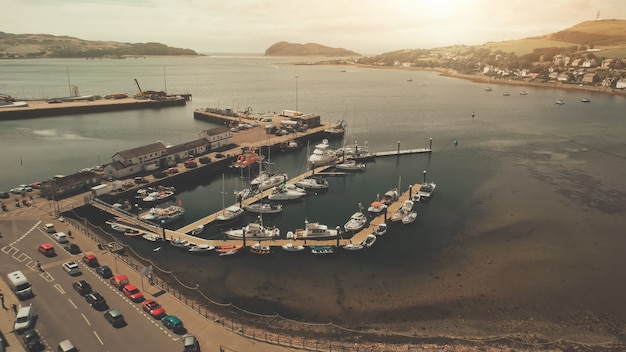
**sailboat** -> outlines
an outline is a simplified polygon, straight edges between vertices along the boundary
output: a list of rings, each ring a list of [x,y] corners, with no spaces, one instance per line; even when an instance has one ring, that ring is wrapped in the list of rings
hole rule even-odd
[[[233,221],[244,215],[245,210],[240,207],[236,205],[233,205],[226,208],[224,202],[225,193],[224,188],[224,173],[222,179],[222,209],[223,209],[222,213],[218,215],[216,219],[221,222],[228,222]]]

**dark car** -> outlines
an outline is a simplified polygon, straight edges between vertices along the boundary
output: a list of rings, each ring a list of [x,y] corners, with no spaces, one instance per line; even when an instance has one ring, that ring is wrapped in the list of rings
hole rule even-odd
[[[199,158],[199,162],[202,164],[207,164],[211,163],[211,161],[210,157],[204,156]]]
[[[73,243],[69,243],[65,245],[64,244],[64,249],[70,253],[71,254],[76,254],[81,253],[81,249],[80,248],[77,244]]]
[[[146,178],[142,177],[138,177],[140,176],[134,178],[134,182],[137,184],[142,184],[149,183],[149,182]]]
[[[107,305],[105,298],[98,292],[94,291],[93,291],[85,295],[85,296],[87,303],[94,308],[98,309],[106,307]]]
[[[105,319],[113,326],[117,327],[126,325],[125,319],[124,318],[120,311],[116,309],[110,309],[103,313],[105,314],[104,315]]]
[[[153,174],[153,176],[156,178],[163,178],[167,176],[166,172],[164,171],[158,171]]]
[[[40,337],[36,330],[32,329],[30,329],[25,332],[22,337],[28,351],[40,351],[44,349],[44,346]]]
[[[96,268],[96,272],[102,277],[106,279],[108,279],[113,276],[112,270],[106,265],[100,265],[100,266]]]
[[[85,280],[81,280],[74,282],[72,285],[73,287],[79,294],[83,296],[93,291],[92,290],[91,285]]]

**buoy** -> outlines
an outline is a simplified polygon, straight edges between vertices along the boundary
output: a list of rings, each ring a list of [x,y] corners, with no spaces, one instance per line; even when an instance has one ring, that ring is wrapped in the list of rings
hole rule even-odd
[[[454,140],[454,145],[458,145],[458,140]]]

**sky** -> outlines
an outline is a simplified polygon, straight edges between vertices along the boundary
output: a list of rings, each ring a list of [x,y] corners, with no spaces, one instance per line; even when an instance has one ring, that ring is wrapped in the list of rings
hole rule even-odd
[[[373,55],[401,49],[427,49],[458,44],[474,45],[523,38],[556,32],[584,21],[595,20],[598,13],[601,19],[626,19],[626,0],[366,0],[84,0],[4,0],[0,15],[0,32],[20,34],[26,33],[64,35],[85,39],[136,43],[157,42],[175,47],[192,49],[200,53],[264,53],[267,48],[280,41],[295,43],[313,43],[352,50],[364,55]]]

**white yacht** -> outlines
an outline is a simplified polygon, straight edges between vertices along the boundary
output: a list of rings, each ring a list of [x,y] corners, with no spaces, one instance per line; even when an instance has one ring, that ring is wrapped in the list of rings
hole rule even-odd
[[[280,185],[288,180],[288,175],[285,173],[278,173],[273,175],[269,176],[264,180],[259,183],[258,186],[259,191],[264,191],[273,187],[279,186]]]
[[[149,212],[141,217],[141,219],[146,220],[152,221],[158,223],[169,223],[178,220],[183,217],[185,213],[185,209],[179,206],[171,205],[166,208],[161,208],[157,207],[151,208]]]
[[[296,229],[294,233],[293,232],[293,237],[297,239],[326,239],[336,237],[339,233],[339,229],[329,229],[327,225],[322,224],[315,222],[311,222],[305,221],[305,229]]]
[[[348,161],[341,163],[336,164],[335,167],[336,169],[346,171],[364,171],[366,167],[365,163],[354,161],[356,160],[348,160]]]
[[[401,208],[396,211],[392,216],[390,220],[393,222],[401,221],[404,217],[410,213],[413,207],[414,203],[412,200],[405,200]]]
[[[325,138],[321,143],[315,146],[313,153],[309,156],[308,161],[309,165],[317,167],[321,166],[330,165],[336,162],[336,152],[330,149],[329,141]]]
[[[420,198],[426,200],[430,198],[436,187],[436,184],[433,182],[426,182],[428,183],[423,183],[420,187],[418,194]]]
[[[245,237],[246,239],[259,241],[264,240],[269,240],[280,235],[280,230],[275,227],[264,227],[262,222],[254,222],[256,223],[251,223],[239,229],[236,229],[225,231],[225,233],[229,238],[241,240]]]
[[[306,190],[299,188],[292,184],[285,184],[278,187],[274,187],[272,193],[267,196],[268,200],[276,200],[280,201],[289,200],[293,200],[298,199],[306,195]]]
[[[344,226],[344,230],[346,231],[355,232],[360,230],[365,226],[367,222],[367,218],[362,212],[358,211],[352,215],[350,219]]]
[[[253,213],[268,214],[274,214],[282,212],[283,208],[284,207],[280,204],[266,203],[255,203],[247,205],[243,208],[249,212]]]
[[[328,189],[328,182],[326,179],[318,177],[309,177],[307,178],[306,178],[296,182],[295,185],[304,189],[317,190],[324,189]]]
[[[226,208],[216,217],[217,220],[223,222],[227,222],[235,220],[244,215],[245,210],[239,207],[239,206],[234,205]]]

